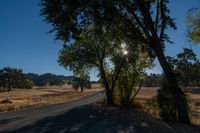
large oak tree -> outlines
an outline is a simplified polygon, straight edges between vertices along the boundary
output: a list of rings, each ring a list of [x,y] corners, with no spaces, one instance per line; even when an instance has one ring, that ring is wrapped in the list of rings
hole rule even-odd
[[[176,78],[164,54],[164,44],[166,41],[170,42],[169,38],[165,32],[167,28],[176,28],[172,18],[169,15],[169,10],[167,6],[168,0],[107,0],[76,0],[78,1],[70,0],[42,0],[41,2],[42,8],[41,13],[49,23],[53,24],[53,30],[56,34],[56,39],[60,39],[67,42],[72,39],[77,40],[81,32],[90,27],[102,27],[102,25],[106,25],[108,27],[103,30],[108,30],[115,31],[117,28],[123,31],[122,35],[125,34],[127,38],[135,39],[139,40],[145,45],[151,56],[157,57],[162,67],[167,80],[170,86],[176,106],[179,121],[183,123],[190,123],[187,110],[187,104],[184,97],[184,94],[180,87],[178,86]],[[116,18],[120,18],[117,22]]]

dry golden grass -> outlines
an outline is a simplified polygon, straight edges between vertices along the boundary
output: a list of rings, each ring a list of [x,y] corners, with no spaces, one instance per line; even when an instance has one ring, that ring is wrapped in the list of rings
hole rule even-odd
[[[85,90],[83,93],[73,90],[71,86],[60,86],[62,87],[54,86],[34,87],[33,89],[27,90],[15,90],[8,93],[9,99],[13,102],[10,104],[4,104],[0,103],[0,111],[4,111],[13,110],[17,109],[30,107],[35,106],[39,106],[43,105],[59,103],[68,102],[75,100],[77,100],[94,93],[102,90],[101,86],[97,84],[93,84],[95,85],[92,85],[92,89]],[[159,117],[159,110],[156,104],[156,98],[158,87],[143,87],[136,97],[136,102],[139,102],[143,107],[144,111],[145,111],[154,117],[160,118]],[[198,125],[200,125],[200,92],[192,92],[188,91],[186,94],[188,95],[190,109],[191,115],[190,113],[191,119],[193,124]],[[4,93],[0,93],[0,101],[1,101],[6,98],[7,92],[2,92]]]
[[[87,90],[86,90],[82,93],[79,91],[77,91],[73,90],[71,86],[66,85],[64,86],[59,87],[57,86],[49,86],[39,87],[35,87],[32,89],[24,90],[20,89],[11,91],[9,93],[5,92],[0,93],[0,101],[4,100],[7,96],[12,103],[8,104],[4,103],[0,103],[0,111],[16,110],[17,109],[30,107],[35,106],[39,106],[43,105],[59,103],[68,102],[75,100],[77,100],[89,95],[90,95],[98,91],[102,90],[100,86],[98,85],[92,85],[92,88]]]
[[[136,97],[138,99],[142,99],[140,100],[145,99],[143,100],[154,99],[152,98],[156,97],[157,93],[157,90],[160,88],[158,87],[142,87],[142,88]]]
[[[136,97],[136,102],[138,102],[142,105],[144,110],[148,113],[154,117],[160,118],[159,117],[159,110],[156,103],[156,99],[157,91],[159,88],[160,87],[143,87]],[[186,94],[188,98],[190,110],[190,115],[192,123],[196,125],[200,125],[200,93],[198,88],[196,91],[187,91]]]

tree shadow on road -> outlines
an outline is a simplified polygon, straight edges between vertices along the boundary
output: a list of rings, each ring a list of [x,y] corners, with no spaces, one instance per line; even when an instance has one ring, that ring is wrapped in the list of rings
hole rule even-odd
[[[22,117],[15,117],[17,118],[13,118],[0,120],[0,125],[1,125],[9,123],[18,119],[22,119]],[[1,127],[2,126],[0,126],[0,127]]]
[[[76,108],[75,108],[63,114],[51,117],[48,117],[38,121],[30,125],[21,128],[14,131],[10,131],[13,133],[133,133],[141,133],[146,132],[144,133],[159,132],[173,132],[173,129],[172,129],[164,124],[160,124],[160,122],[159,121],[151,120],[149,117],[142,113],[136,110],[131,114],[127,114],[127,112],[104,109],[95,108],[94,106],[90,105],[87,105]],[[158,129],[163,129],[161,130]]]

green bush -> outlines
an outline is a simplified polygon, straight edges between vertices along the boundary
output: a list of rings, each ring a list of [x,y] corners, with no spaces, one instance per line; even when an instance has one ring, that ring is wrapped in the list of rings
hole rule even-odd
[[[158,90],[158,94],[157,98],[158,106],[160,111],[160,115],[161,119],[165,121],[166,122],[176,122],[178,121],[177,116],[177,114],[174,100],[173,99],[172,92],[170,91],[168,83],[164,80],[162,83],[161,89]]]

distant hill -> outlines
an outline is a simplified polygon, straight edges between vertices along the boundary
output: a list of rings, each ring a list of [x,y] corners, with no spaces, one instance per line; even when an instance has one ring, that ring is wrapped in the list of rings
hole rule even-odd
[[[62,85],[70,83],[70,82],[77,77],[73,76],[70,76],[56,75],[49,73],[47,73],[40,75],[32,73],[28,73],[24,75],[29,79],[32,80],[35,85],[37,86],[52,85]]]
[[[33,81],[34,85],[39,86],[49,85],[53,85],[60,86],[60,85],[69,84],[73,82],[73,80],[77,77],[75,76],[70,76],[56,75],[51,73],[47,73],[40,75],[33,73],[28,73],[24,75],[29,79]],[[161,86],[162,78],[163,80],[163,75],[161,74],[148,74],[150,75],[146,75],[146,79],[143,83],[143,86],[146,87],[159,87]],[[97,84],[100,82],[98,81],[90,81],[92,85],[93,84]]]

